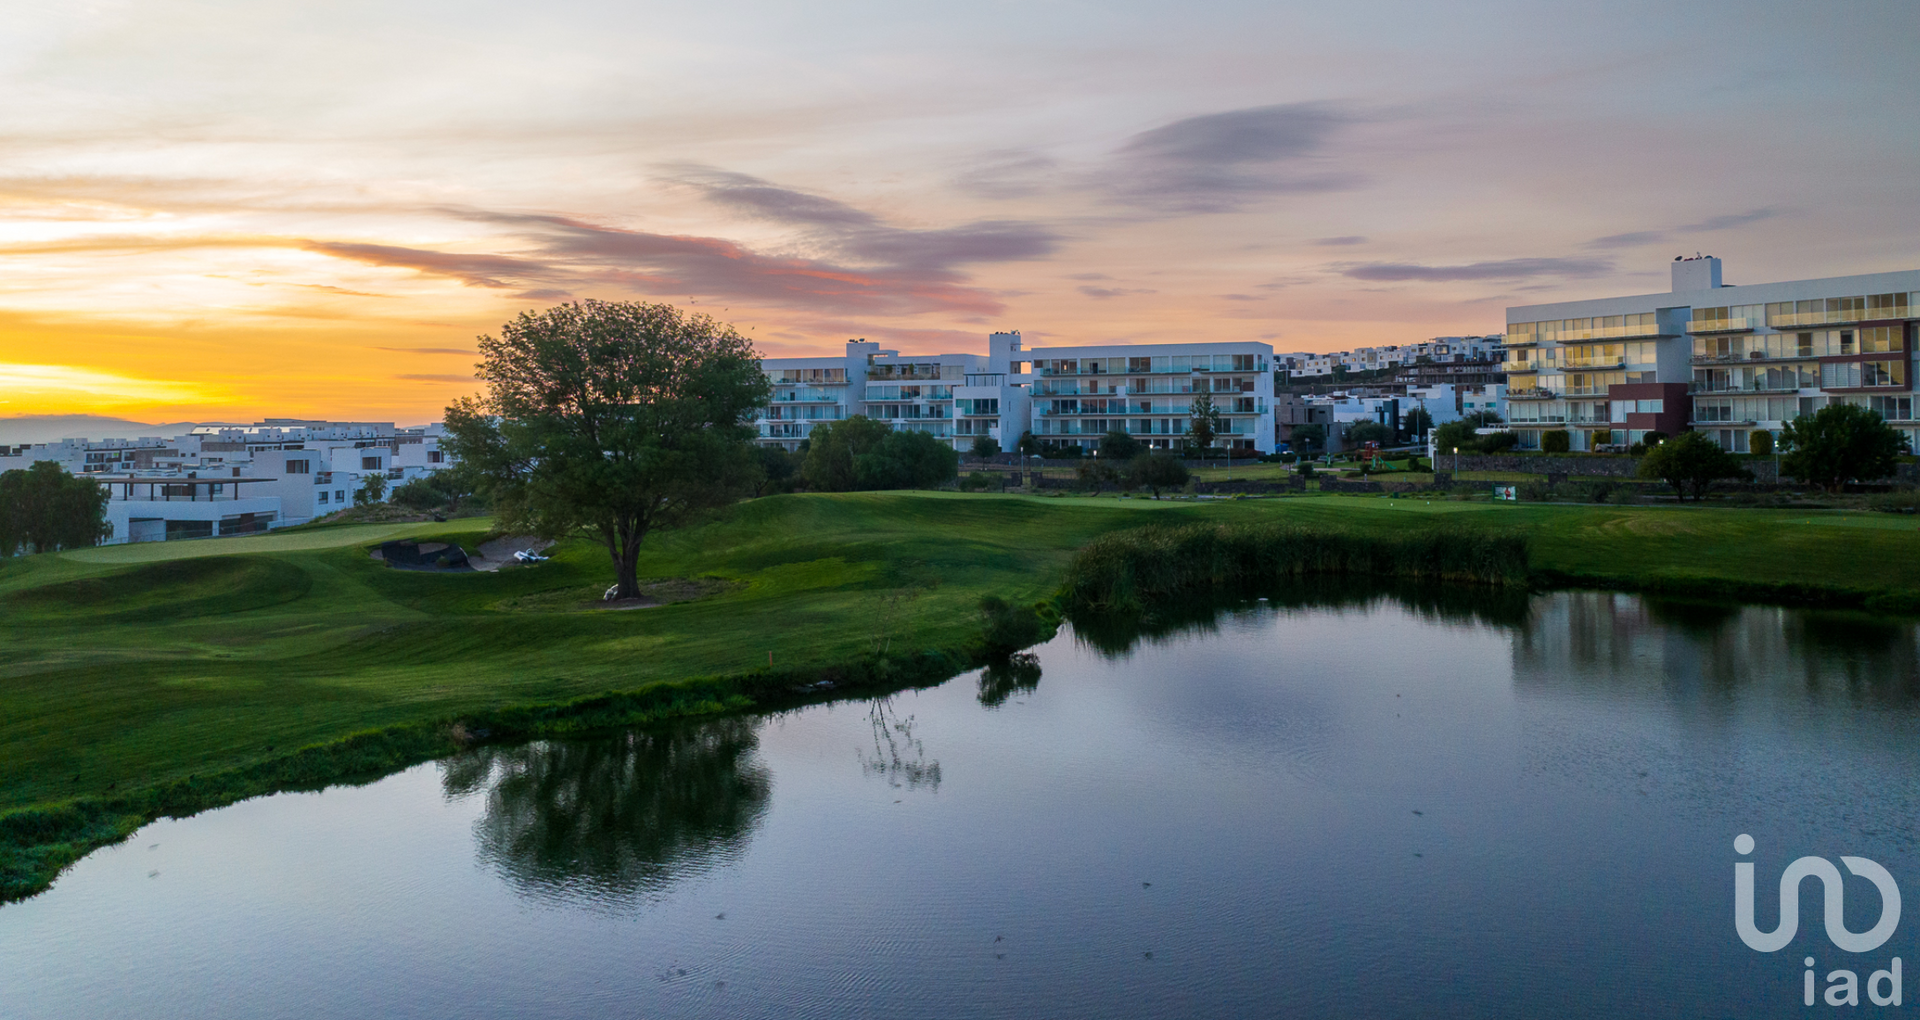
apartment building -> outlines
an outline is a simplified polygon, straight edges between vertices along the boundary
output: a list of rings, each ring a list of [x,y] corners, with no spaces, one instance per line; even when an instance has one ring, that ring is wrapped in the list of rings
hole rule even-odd
[[[1509,418],[1523,448],[1537,448],[1543,430],[1566,428],[1575,450],[1640,441],[1649,430],[1671,435],[1689,427],[1704,432],[1730,451],[1748,452],[1754,430],[1774,431],[1793,418],[1841,401],[1874,409],[1915,442],[1920,440],[1912,393],[1915,307],[1920,305],[1920,270],[1756,285],[1725,285],[1720,258],[1698,256],[1674,260],[1669,293],[1509,307],[1507,356]]]
[[[398,429],[392,422],[336,422],[269,418],[252,426],[205,426],[170,439],[100,440],[68,439],[53,443],[0,448],[0,471],[28,467],[40,460],[53,461],[69,472],[99,481],[108,492],[107,520],[113,529],[107,543],[165,540],[251,533],[299,523],[352,505],[353,495],[369,476],[379,475],[390,487],[452,465],[452,458],[440,445],[445,432],[440,424]]]
[[[1184,446],[1193,400],[1202,392],[1209,394],[1221,418],[1219,445],[1245,451],[1272,452],[1276,438],[1271,345],[1255,342],[1208,343],[1052,347],[1032,349],[1033,381],[1030,389],[1032,433],[1043,441],[1095,450],[1100,437],[1112,430],[1125,431],[1156,450]]]
[[[1323,354],[1288,354],[1275,356],[1276,370],[1286,372],[1291,381],[1309,381],[1321,378],[1331,378],[1341,373],[1350,374],[1394,369],[1433,366],[1433,379],[1420,378],[1417,383],[1458,381],[1480,383],[1492,381],[1474,373],[1471,366],[1499,363],[1503,352],[1502,336],[1441,336],[1417,343],[1360,348]],[[1451,366],[1453,371],[1442,371],[1439,366]]]

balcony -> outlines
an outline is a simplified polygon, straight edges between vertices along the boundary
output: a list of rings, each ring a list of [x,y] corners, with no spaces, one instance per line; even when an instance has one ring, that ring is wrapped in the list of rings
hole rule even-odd
[[[1749,332],[1758,327],[1758,320],[1744,318],[1690,320],[1686,325],[1686,332],[1690,334],[1701,334]]]
[[[1811,384],[1805,387],[1799,383],[1775,385],[1759,385],[1714,387],[1696,382],[1689,384],[1689,393],[1694,394],[1724,395],[1735,394],[1782,394],[1795,393],[1804,388],[1814,388]]]
[[[1506,395],[1509,400],[1539,400],[1556,399],[1562,395],[1551,390],[1540,388],[1528,388],[1526,389],[1510,389]]]
[[[1613,357],[1578,361],[1574,360],[1563,360],[1557,367],[1561,370],[1587,372],[1591,371],[1624,370],[1627,364],[1625,357]]]

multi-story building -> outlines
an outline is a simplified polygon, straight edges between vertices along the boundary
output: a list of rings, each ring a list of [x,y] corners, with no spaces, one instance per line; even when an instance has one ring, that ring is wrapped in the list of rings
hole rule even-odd
[[[69,439],[52,443],[0,448],[0,471],[27,467],[42,460],[56,462],[69,472],[98,480],[108,492],[109,543],[245,534],[303,522],[349,506],[368,476],[379,476],[390,486],[452,466],[451,454],[441,448],[443,425],[396,428],[392,422],[339,422],[271,418],[251,426],[203,426],[171,439],[101,440]]]
[[[795,450],[818,423],[838,421],[861,413],[868,360],[879,352],[880,344],[863,340],[848,340],[844,357],[765,359],[761,366],[772,383],[771,400],[756,423],[760,443]]]
[[[1735,287],[1723,283],[1720,259],[1702,255],[1672,263],[1672,292],[1508,308],[1508,414],[1523,448],[1537,448],[1542,430],[1567,428],[1575,449],[1590,449],[1602,441],[1635,443],[1649,430],[1672,434],[1689,427],[1703,431],[1731,451],[1748,452],[1754,430],[1776,430],[1788,421],[1838,401],[1872,408],[1908,435],[1910,443],[1920,439],[1912,398],[1915,313],[1920,304],[1920,270]]]
[[[1033,349],[1032,432],[1043,441],[1095,450],[1100,437],[1113,429],[1128,432],[1155,449],[1176,448],[1184,444],[1195,397],[1207,392],[1221,418],[1219,445],[1234,449],[1272,453],[1274,440],[1272,348],[1259,342],[1208,343],[1055,347]]]
[[[760,443],[796,451],[818,423],[840,421],[857,414],[887,422],[896,428],[928,433],[964,452],[978,437],[990,437],[1007,448],[1027,429],[1025,390],[1020,333],[991,333],[988,354],[903,355],[866,340],[849,340],[844,357],[766,359],[761,363],[772,384],[771,401],[756,424]]]

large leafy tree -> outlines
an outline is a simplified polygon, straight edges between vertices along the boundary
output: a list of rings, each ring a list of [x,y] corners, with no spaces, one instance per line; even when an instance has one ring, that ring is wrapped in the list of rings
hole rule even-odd
[[[1187,467],[1177,459],[1169,455],[1144,452],[1134,458],[1129,466],[1128,479],[1134,486],[1149,488],[1157,500],[1163,489],[1184,486],[1190,477]]]
[[[1636,469],[1641,477],[1663,479],[1683,498],[1690,492],[1695,500],[1702,499],[1713,482],[1723,478],[1747,478],[1749,474],[1736,457],[1699,432],[1686,432],[1673,439],[1659,444],[1649,451]]]
[[[839,422],[817,424],[812,429],[802,472],[810,488],[816,491],[853,491],[858,488],[857,461],[862,456],[872,453],[893,430],[887,423],[861,415],[853,415]]]
[[[804,470],[809,485],[817,491],[850,491],[932,487],[956,477],[959,454],[949,445],[920,430],[896,430],[884,422],[857,415],[836,423],[814,427]]]
[[[502,526],[554,538],[578,532],[601,542],[615,563],[619,598],[637,596],[636,559],[645,537],[656,528],[672,526],[734,500],[749,488],[754,474],[751,414],[769,398],[769,387],[751,343],[728,325],[663,304],[587,301],[522,314],[502,328],[500,336],[479,338],[486,395],[457,401],[446,412],[452,454],[485,472]]]
[[[1107,432],[1100,441],[1099,453],[1102,458],[1118,462],[1130,461],[1142,452],[1144,447],[1137,439],[1122,429],[1114,429]]]
[[[99,483],[67,472],[54,461],[38,461],[27,468],[0,472],[0,557],[19,552],[41,552],[92,546],[111,534],[111,527],[104,518],[109,496]]]
[[[1866,481],[1891,476],[1906,444],[1898,431],[1887,425],[1878,413],[1852,404],[1832,404],[1812,414],[1799,417],[1782,428],[1780,442],[1790,450],[1781,461],[1784,472],[1837,493],[1848,481]]]

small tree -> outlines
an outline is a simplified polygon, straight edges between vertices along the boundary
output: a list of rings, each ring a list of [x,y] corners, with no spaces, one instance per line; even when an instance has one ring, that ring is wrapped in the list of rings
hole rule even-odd
[[[1024,431],[1016,443],[1016,450],[1023,458],[1042,454],[1042,443],[1029,431]]]
[[[1474,428],[1491,428],[1506,424],[1500,415],[1490,410],[1483,410],[1465,414],[1461,420]]]
[[[1906,443],[1898,432],[1886,424],[1878,413],[1852,404],[1831,404],[1810,415],[1803,415],[1783,427],[1781,439],[1789,451],[1781,462],[1784,472],[1837,493],[1850,481],[1866,481],[1891,476]]]
[[[1148,487],[1156,500],[1160,497],[1162,489],[1184,486],[1190,477],[1187,467],[1176,458],[1168,455],[1143,452],[1134,458],[1129,465],[1128,474],[1129,483],[1136,487]]]
[[[754,496],[759,496],[790,491],[798,474],[801,458],[779,446],[771,445],[757,446],[755,453],[760,473],[754,484]]]
[[[1637,469],[1640,477],[1664,479],[1684,500],[1690,490],[1695,500],[1702,499],[1714,481],[1725,478],[1745,478],[1750,476],[1733,455],[1699,432],[1687,432],[1650,450]]]
[[[874,451],[892,430],[890,424],[862,415],[853,415],[842,421],[815,425],[810,436],[811,443],[801,471],[813,491],[828,492],[853,491],[860,487],[857,471],[858,458]]]
[[[1089,489],[1097,495],[1105,486],[1115,484],[1119,481],[1119,472],[1112,464],[1103,460],[1085,462],[1076,468],[1076,475],[1082,486]]]
[[[1404,431],[1409,437],[1424,438],[1434,427],[1433,418],[1426,408],[1421,406],[1417,406],[1408,411],[1404,418]]]
[[[37,461],[27,468],[0,472],[0,558],[19,552],[45,552],[93,546],[111,534],[111,526],[104,518],[109,495],[99,482],[70,474],[54,461]]]
[[[1774,438],[1771,432],[1767,430],[1754,430],[1750,436],[1750,450],[1752,454],[1763,457],[1772,455],[1774,451]]]
[[[1313,450],[1324,446],[1326,439],[1326,428],[1319,424],[1309,423],[1295,426],[1292,432],[1291,443],[1305,450]]]
[[[354,492],[355,505],[363,505],[381,502],[385,497],[388,482],[383,474],[369,474],[364,477],[361,484]]]
[[[1571,435],[1566,429],[1554,429],[1541,432],[1540,445],[1542,452],[1549,453],[1565,453],[1569,451],[1571,446]]]
[[[1220,414],[1209,393],[1203,390],[1195,396],[1190,405],[1189,448],[1201,451],[1210,449],[1219,434]]]
[[[1122,429],[1114,429],[1107,432],[1101,440],[1099,450],[1101,458],[1116,463],[1129,462],[1143,451],[1143,444]]]
[[[971,445],[970,454],[983,464],[988,460],[998,455],[1001,451],[999,444],[992,436],[980,436],[975,438]]]
[[[1360,421],[1348,427],[1346,434],[1346,440],[1349,445],[1356,448],[1362,447],[1369,442],[1375,442],[1385,446],[1393,443],[1394,435],[1391,429],[1377,421]]]

